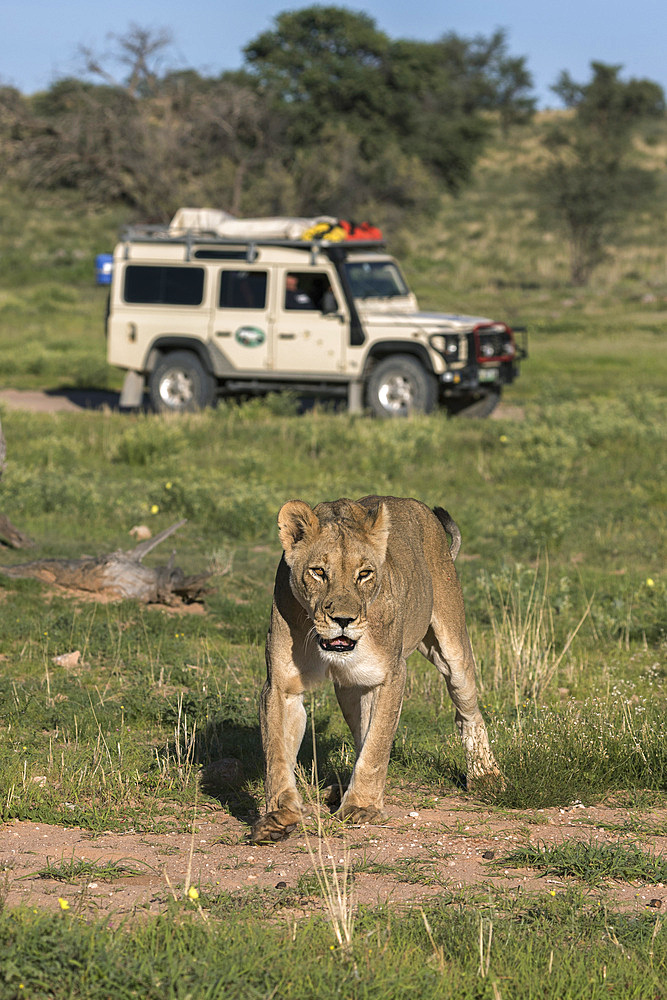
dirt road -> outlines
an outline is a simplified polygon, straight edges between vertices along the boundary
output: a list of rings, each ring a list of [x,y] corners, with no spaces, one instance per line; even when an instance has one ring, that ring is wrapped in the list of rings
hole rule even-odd
[[[455,898],[464,892],[542,893],[559,894],[576,885],[586,888],[574,878],[539,877],[539,873],[502,864],[503,857],[521,844],[552,845],[571,839],[610,845],[618,843],[620,827],[639,821],[638,811],[604,806],[557,808],[526,812],[493,810],[459,794],[438,799],[436,808],[423,809],[407,800],[389,805],[390,818],[386,825],[343,829],[325,818],[323,829],[329,833],[320,843],[311,822],[308,837],[303,831],[278,844],[264,847],[248,843],[248,827],[211,803],[200,804],[193,833],[141,834],[132,829],[93,835],[82,829],[14,821],[0,827],[0,866],[5,869],[6,903],[58,910],[59,898],[84,911],[122,915],[138,911],[162,913],[172,892],[181,898],[188,884],[209,896],[252,889],[276,894],[276,904],[309,913],[323,906],[316,887],[315,866],[336,867],[339,873],[346,861],[354,873],[353,897],[360,903],[404,905],[437,897]],[[621,909],[637,912],[667,908],[666,887],[611,881],[606,888],[586,890],[592,901],[604,898]],[[646,812],[641,818],[655,835],[642,834],[642,847],[658,854],[667,849],[665,808]],[[89,877],[68,882],[49,876],[48,867],[84,860],[90,863]],[[128,874],[105,881],[104,864],[122,866]]]
[[[96,410],[105,409],[118,410],[120,394],[117,392],[89,389],[53,390],[34,390],[0,389],[0,404],[12,410],[27,410],[35,412],[75,412],[83,410]],[[524,416],[523,407],[501,402],[489,418],[493,420],[521,420]]]

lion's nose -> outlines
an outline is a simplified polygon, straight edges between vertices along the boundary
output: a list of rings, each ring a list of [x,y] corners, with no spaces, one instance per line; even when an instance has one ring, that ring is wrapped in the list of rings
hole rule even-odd
[[[343,630],[355,619],[352,617],[333,617],[333,619],[341,628]]]

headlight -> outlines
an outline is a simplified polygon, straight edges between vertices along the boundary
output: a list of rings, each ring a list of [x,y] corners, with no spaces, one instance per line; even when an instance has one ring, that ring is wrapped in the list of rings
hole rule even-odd
[[[432,335],[430,339],[431,346],[448,361],[454,361],[458,359],[459,355],[459,335]]]

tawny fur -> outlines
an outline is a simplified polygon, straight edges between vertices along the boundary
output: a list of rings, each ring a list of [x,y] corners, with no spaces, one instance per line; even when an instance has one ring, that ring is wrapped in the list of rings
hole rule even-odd
[[[357,755],[352,775],[339,807],[338,817],[360,823],[381,821],[384,817],[384,790],[391,747],[400,716],[408,656],[417,648],[441,671],[454,704],[456,722],[465,751],[468,783],[484,779],[501,780],[478,705],[474,661],[466,626],[462,595],[453,560],[460,548],[461,534],[451,516],[440,507],[433,511],[415,499],[369,496],[355,502],[345,499],[319,504],[313,510],[301,500],[288,501],[278,513],[279,532],[284,551],[276,576],[271,622],[266,645],[267,679],[261,696],[260,717],[265,763],[266,814],[253,826],[253,841],[280,840],[295,828],[306,810],[295,783],[296,758],[306,727],[303,693],[330,677],[339,703],[353,736]]]

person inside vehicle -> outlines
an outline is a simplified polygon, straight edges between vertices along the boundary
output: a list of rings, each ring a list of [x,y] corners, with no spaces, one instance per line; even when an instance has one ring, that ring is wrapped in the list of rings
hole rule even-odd
[[[307,309],[311,310],[315,308],[314,304],[311,298],[307,293],[300,290],[298,276],[293,273],[288,273],[286,277],[285,310]]]

